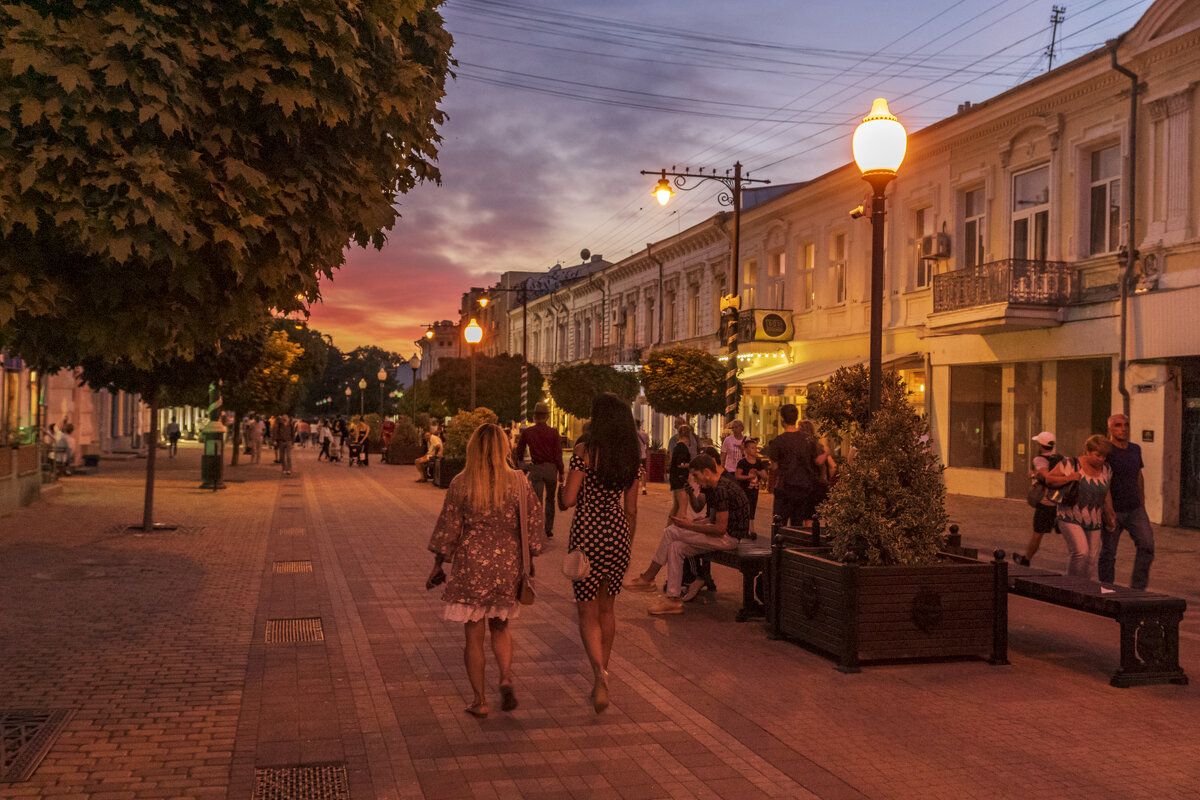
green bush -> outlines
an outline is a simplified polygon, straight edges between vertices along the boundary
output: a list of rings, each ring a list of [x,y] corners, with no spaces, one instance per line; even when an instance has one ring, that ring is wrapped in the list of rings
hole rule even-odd
[[[641,381],[648,402],[655,411],[667,415],[719,415],[724,413],[726,400],[725,365],[715,356],[697,349],[682,347],[676,347],[652,353],[642,365]],[[740,399],[741,389],[739,383],[737,395]]]
[[[834,557],[843,561],[852,554],[864,565],[914,565],[936,563],[947,518],[943,467],[928,445],[928,425],[906,400],[898,379],[885,375],[881,409],[872,420],[866,410],[866,369],[857,367],[839,370],[822,389],[815,410],[811,397],[808,410],[825,435],[847,435],[856,453],[841,469],[839,478],[818,510],[823,525],[831,535]]]
[[[471,411],[461,411],[453,417],[447,428],[443,448],[444,458],[449,459],[465,459],[466,447],[470,437],[478,427],[484,424],[499,422],[496,414],[488,408],[481,407]]]
[[[590,416],[592,404],[597,395],[610,391],[631,404],[638,394],[638,380],[634,374],[616,370],[611,366],[600,364],[584,363],[560,368],[554,372],[550,379],[550,393],[558,407],[575,417],[584,419]]]
[[[364,421],[368,424],[369,430],[368,442],[372,445],[378,445],[382,437],[382,418],[378,413],[368,413],[363,416]]]

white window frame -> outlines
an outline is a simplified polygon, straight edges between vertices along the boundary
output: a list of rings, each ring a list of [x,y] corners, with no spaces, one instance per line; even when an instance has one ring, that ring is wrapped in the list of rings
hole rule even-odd
[[[914,255],[913,288],[918,289],[926,289],[931,286],[935,263],[934,259],[924,259],[922,252],[922,242],[924,237],[934,234],[935,219],[932,205],[927,205],[914,210],[913,219],[915,236]]]
[[[961,268],[974,268],[985,262],[987,229],[987,203],[986,188],[983,184],[960,190],[962,206],[962,253]],[[977,210],[969,208],[968,203],[970,195],[978,193],[980,208]]]
[[[1122,155],[1120,142],[1104,146],[1094,147],[1087,151],[1084,165],[1088,180],[1085,204],[1086,210],[1085,222],[1087,242],[1087,255],[1094,256],[1108,254],[1118,251],[1121,245],[1121,227],[1123,216],[1121,190],[1123,175]],[[1103,239],[1106,245],[1098,249],[1095,247],[1094,210],[1097,189],[1103,189],[1107,208],[1103,223]],[[1098,178],[1094,177],[1093,163],[1099,154],[1111,150],[1116,150],[1117,168],[1114,174]]]
[[[798,291],[800,295],[797,302],[802,311],[812,311],[815,306],[815,288],[814,284],[815,262],[815,244],[810,242],[802,245],[800,263],[801,267],[798,284]]]
[[[1035,261],[1043,261],[1049,258],[1050,243],[1051,209],[1050,187],[1052,176],[1050,163],[1046,162],[1018,171],[1014,171],[1011,176],[1010,187],[1011,192],[1010,213],[1010,254],[1012,258]],[[1017,209],[1017,181],[1023,177],[1044,170],[1046,174],[1046,196],[1043,202]],[[1018,223],[1024,223],[1025,236],[1018,253]],[[1038,252],[1038,230],[1043,231],[1042,252]]]
[[[830,237],[830,284],[833,294],[833,302],[840,305],[847,301],[846,283],[846,269],[848,245],[848,234],[844,231],[834,231]]]

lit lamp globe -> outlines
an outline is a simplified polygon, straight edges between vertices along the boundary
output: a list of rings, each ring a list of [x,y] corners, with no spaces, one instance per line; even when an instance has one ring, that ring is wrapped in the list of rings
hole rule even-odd
[[[652,192],[661,206],[667,205],[674,193],[666,177],[664,173],[657,183],[655,188]]]
[[[482,329],[473,317],[466,327],[464,333],[464,337],[467,342],[471,344],[478,344],[482,339],[483,333]]]
[[[421,361],[420,357],[415,354],[409,358],[408,364],[412,370],[416,371],[420,367]]]
[[[385,381],[387,377],[387,372],[385,368],[381,366],[380,370],[377,374],[377,379],[381,382]]]
[[[365,379],[366,378],[360,378],[360,380],[358,383],[358,387],[365,390],[367,383]]]
[[[885,98],[876,98],[869,113],[855,131],[852,141],[852,147],[854,158],[864,177],[879,192],[895,175],[904,158],[906,151],[906,132],[898,120],[890,111]]]
[[[434,333],[432,329],[427,329],[427,330],[424,335],[426,339],[432,339],[434,335]]]
[[[348,397],[352,396],[352,391],[350,387],[348,386],[347,386],[344,393]]]

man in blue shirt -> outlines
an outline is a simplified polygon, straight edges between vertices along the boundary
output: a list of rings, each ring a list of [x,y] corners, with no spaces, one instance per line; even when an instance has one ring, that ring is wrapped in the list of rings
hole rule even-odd
[[[1098,559],[1098,576],[1101,583],[1114,583],[1117,548],[1122,530],[1127,531],[1133,540],[1136,550],[1130,583],[1130,588],[1145,590],[1148,584],[1150,567],[1154,557],[1154,541],[1153,532],[1144,504],[1144,481],[1142,473],[1143,463],[1139,445],[1130,442],[1130,420],[1123,414],[1115,414],[1108,418],[1108,434],[1113,446],[1106,460],[1112,471],[1110,491],[1117,524],[1114,530],[1103,529],[1101,533],[1101,549]]]

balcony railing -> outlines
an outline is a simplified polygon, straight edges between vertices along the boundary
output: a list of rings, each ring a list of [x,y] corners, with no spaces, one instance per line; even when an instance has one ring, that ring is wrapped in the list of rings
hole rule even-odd
[[[643,351],[639,348],[631,348],[614,345],[608,345],[601,347],[592,348],[590,360],[595,363],[614,365],[619,364],[633,364],[640,363]]]
[[[1077,284],[1077,270],[1065,262],[1008,259],[986,263],[973,268],[956,270],[933,276],[933,313],[953,311],[998,303],[1059,307],[1069,304],[1075,295]]]

